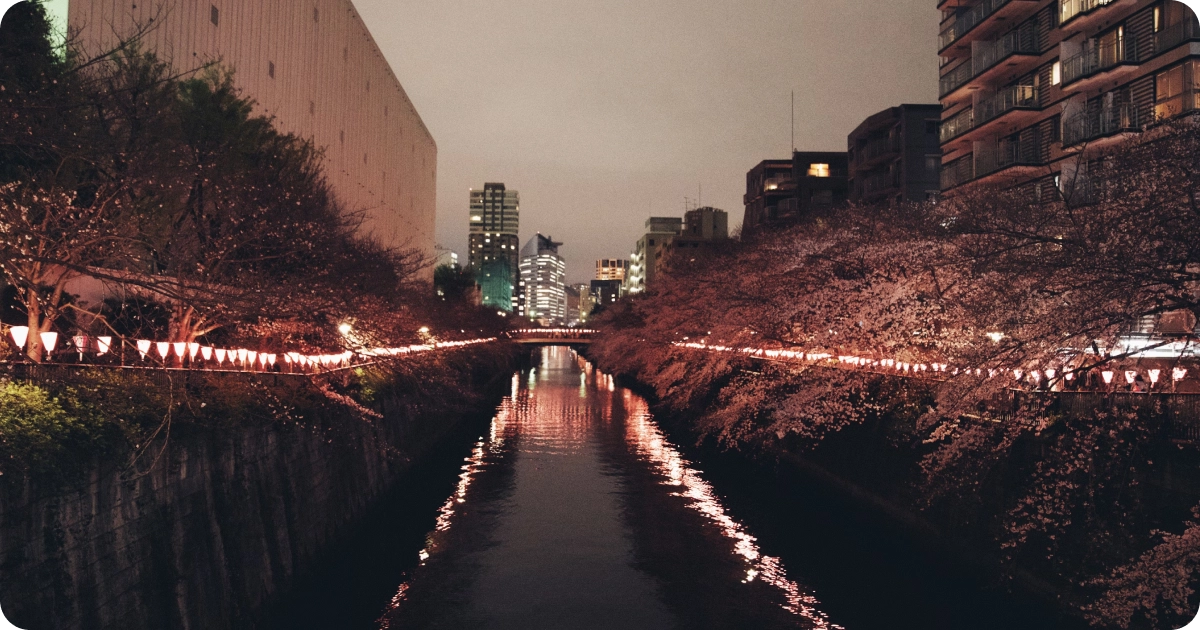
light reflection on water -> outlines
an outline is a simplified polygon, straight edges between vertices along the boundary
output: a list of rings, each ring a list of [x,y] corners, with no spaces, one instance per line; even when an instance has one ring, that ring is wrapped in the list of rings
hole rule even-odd
[[[814,628],[833,629],[842,627],[829,622],[827,615],[816,608],[820,604],[815,597],[801,590],[798,584],[788,578],[779,558],[762,554],[757,545],[756,538],[747,532],[742,524],[730,517],[711,487],[669,441],[655,422],[645,401],[628,390],[622,390],[628,416],[626,422],[626,439],[631,448],[645,461],[651,464],[665,479],[664,483],[680,488],[675,494],[688,499],[688,506],[718,526],[723,535],[734,543],[735,552],[744,559],[746,566],[745,584],[759,579],[780,590],[786,598],[785,609],[812,622]]]
[[[439,508],[436,524],[419,554],[420,565],[397,590],[379,621],[380,628],[437,627],[579,627],[579,609],[593,608],[589,627],[655,628],[686,627],[680,603],[663,594],[672,591],[671,574],[634,558],[657,541],[652,534],[640,535],[636,512],[621,502],[650,501],[651,518],[674,529],[690,529],[680,558],[653,547],[648,553],[667,557],[666,565],[684,565],[697,555],[714,560],[701,582],[725,581],[734,594],[728,610],[770,607],[793,620],[784,627],[835,629],[813,596],[788,577],[778,558],[762,554],[754,536],[728,513],[711,487],[655,424],[646,402],[565,348],[543,350],[540,365],[512,379],[512,391],[463,463],[455,490]],[[524,598],[538,608],[526,624],[521,611],[505,610]],[[535,597],[512,583],[531,582],[541,591]],[[742,567],[740,574],[718,570],[725,565]],[[766,598],[756,583],[779,595]],[[710,538],[698,531],[709,528],[720,533]],[[673,591],[696,589],[681,583]],[[689,596],[712,600],[703,592]]]

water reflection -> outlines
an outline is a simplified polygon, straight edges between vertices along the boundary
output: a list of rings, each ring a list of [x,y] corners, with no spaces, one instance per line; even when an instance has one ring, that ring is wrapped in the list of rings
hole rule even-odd
[[[511,396],[504,401],[491,424],[464,461],[454,493],[444,503],[420,553],[420,565],[398,589],[378,624],[380,628],[664,628],[779,627],[834,628],[811,593],[787,576],[778,558],[763,554],[754,536],[728,514],[714,490],[657,428],[645,402],[565,348],[544,349],[538,366],[514,377]]]

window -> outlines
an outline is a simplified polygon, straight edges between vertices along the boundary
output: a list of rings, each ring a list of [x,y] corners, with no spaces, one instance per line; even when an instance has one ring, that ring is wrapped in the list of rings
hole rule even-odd
[[[213,25],[215,26],[219,25],[219,9],[214,5],[212,5],[210,13],[210,19]]]
[[[808,171],[808,176],[813,177],[826,178],[830,177],[830,164],[810,164]]]
[[[1162,7],[1155,7],[1153,10],[1153,29],[1155,33],[1159,32],[1162,28]]]
[[[319,8],[314,7],[313,12],[313,16],[314,22],[319,22]]]
[[[269,62],[268,67],[268,73],[270,78],[274,79],[275,77],[275,65],[273,62]]]
[[[926,174],[935,178],[940,173],[941,165],[941,155],[931,155],[925,157],[925,166]]]
[[[1184,104],[1183,91],[1185,65],[1180,65],[1160,73],[1156,77],[1156,100],[1155,115],[1160,118],[1168,118],[1182,113]]]
[[[1053,65],[1051,71],[1051,85],[1060,85],[1062,81],[1062,65],[1061,61],[1056,61]]]
[[[311,115],[315,115],[315,102],[311,101],[310,102],[310,113]]]

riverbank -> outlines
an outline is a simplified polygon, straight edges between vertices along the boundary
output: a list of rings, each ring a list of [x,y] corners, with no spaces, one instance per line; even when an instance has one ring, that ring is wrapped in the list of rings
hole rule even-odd
[[[1103,427],[1079,427],[1066,420],[1023,436],[978,463],[980,474],[962,493],[942,492],[927,473],[928,460],[939,444],[917,428],[904,410],[920,393],[874,383],[861,405],[872,410],[816,437],[752,430],[770,425],[775,398],[761,393],[821,386],[817,378],[760,362],[721,360],[720,365],[707,364],[705,357],[664,350],[660,359],[648,359],[649,352],[638,351],[636,361],[602,341],[590,352],[600,368],[620,374],[621,382],[650,399],[657,416],[681,444],[696,444],[699,457],[731,467],[752,467],[759,481],[781,488],[774,501],[795,503],[817,496],[819,504],[839,503],[838,518],[875,523],[882,531],[897,532],[896,544],[915,548],[924,559],[984,583],[998,593],[1011,592],[1052,619],[1055,627],[1083,627],[1084,612],[1104,595],[1104,586],[1092,581],[1155,545],[1154,528],[1176,530],[1200,497],[1196,490],[1200,459],[1194,449],[1173,443],[1147,428],[1140,444],[1128,439],[1117,422],[1108,431],[1122,439],[1096,442],[1093,459],[1073,481],[1084,486],[1071,495],[1047,479],[1047,465],[1055,462],[1063,440],[1075,439],[1080,429],[1100,431]],[[1072,506],[1081,493],[1082,515],[1072,522],[1076,512],[1066,510],[1065,524],[1015,532],[1022,507],[1050,492],[1060,492],[1062,503]],[[1176,620],[1166,618],[1133,627],[1171,628]],[[1142,415],[1139,420],[1151,428],[1155,421]]]
[[[352,534],[377,503],[395,489],[418,463],[478,412],[493,407],[524,353],[504,343],[396,364],[394,370],[351,373],[336,382],[195,382],[165,391],[142,390],[142,384],[113,382],[80,395],[85,402],[109,409],[131,407],[134,401],[150,412],[136,430],[119,430],[134,418],[108,418],[117,434],[131,437],[127,443],[113,434],[97,454],[71,444],[72,466],[32,466],[0,476],[0,596],[6,617],[25,629],[102,628],[248,628],[326,559],[326,551]],[[224,417],[212,410],[239,410],[239,417]],[[244,405],[229,404],[230,399],[252,398]]]

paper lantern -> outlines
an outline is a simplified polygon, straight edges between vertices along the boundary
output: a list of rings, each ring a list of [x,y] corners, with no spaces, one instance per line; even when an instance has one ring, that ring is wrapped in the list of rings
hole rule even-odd
[[[265,354],[260,353],[258,356],[259,362],[261,366],[265,368],[267,363],[267,355]]]
[[[186,355],[187,351],[187,342],[176,342],[172,344],[176,356],[182,359]]]
[[[97,351],[99,355],[107,354],[111,348],[113,337],[108,336],[97,337]]]
[[[152,346],[152,342],[148,340],[138,340],[136,344],[142,360],[145,360],[146,356],[150,351]]]
[[[72,342],[78,353],[82,354],[88,350],[89,340],[87,336],[77,335],[72,338]]]
[[[28,340],[28,337],[30,329],[26,326],[16,326],[11,328],[10,334],[14,342],[19,349],[24,349]]]
[[[245,364],[249,351],[243,348],[236,350],[237,361],[240,363]]]
[[[39,336],[43,346],[48,353],[52,353],[57,345],[59,335],[55,332],[42,332]]]
[[[257,359],[258,353],[255,351],[247,351],[247,359],[250,367],[254,367],[253,366]],[[240,350],[239,355],[240,357]]]
[[[1046,378],[1049,380],[1053,380],[1057,374],[1057,371],[1054,369],[1046,369],[1045,372]]]
[[[1125,371],[1125,378],[1127,383],[1132,385],[1136,380],[1138,375],[1138,371]]]
[[[271,354],[267,355],[268,359],[268,363],[273,367],[276,363],[277,355],[275,354]]]
[[[1012,371],[1016,380],[1021,380],[1023,375],[1023,371],[1019,369],[1016,369]]]
[[[1173,368],[1173,381],[1181,381],[1186,377],[1188,370],[1183,368]]]
[[[1114,376],[1114,372],[1110,371],[1102,371],[1102,378],[1106,384],[1111,384],[1113,380]]]
[[[1152,384],[1156,384],[1159,382],[1161,374],[1161,370],[1157,369],[1153,369],[1148,371],[1149,377]]]
[[[192,342],[188,344],[188,352],[190,360],[195,361],[196,358],[200,351],[200,344]]]
[[[213,348],[209,347],[201,347],[201,355],[204,361],[208,361],[212,359],[213,353]]]
[[[218,364],[220,364],[224,362],[227,353],[225,349],[215,349],[214,351]]]
[[[171,344],[167,342],[157,342],[156,344],[159,355],[165,360],[169,356],[171,348]]]

